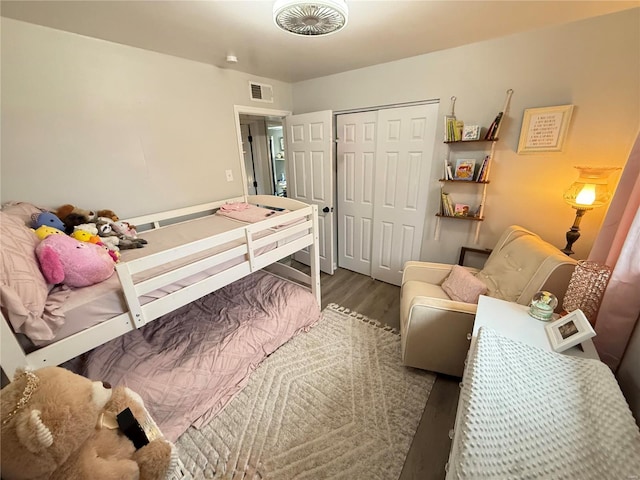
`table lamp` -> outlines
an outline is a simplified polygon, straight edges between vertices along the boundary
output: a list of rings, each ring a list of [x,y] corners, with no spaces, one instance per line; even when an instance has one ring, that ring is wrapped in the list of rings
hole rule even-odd
[[[573,254],[572,245],[577,241],[580,236],[579,226],[581,219],[587,211],[604,205],[610,200],[612,193],[610,190],[608,182],[610,174],[621,168],[615,167],[606,167],[574,166],[579,172],[579,178],[565,191],[563,196],[564,200],[576,210],[576,216],[573,224],[570,229],[566,234],[567,245],[561,251],[568,255]]]

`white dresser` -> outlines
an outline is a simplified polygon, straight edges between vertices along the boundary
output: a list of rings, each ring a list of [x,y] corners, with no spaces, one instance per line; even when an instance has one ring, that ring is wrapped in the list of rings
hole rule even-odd
[[[494,330],[504,337],[551,352],[553,351],[546,335],[545,327],[548,323],[536,319],[528,314],[529,307],[515,303],[484,296],[480,296],[471,340],[468,358],[475,348],[478,332],[481,326]],[[592,340],[588,340],[581,345],[573,347],[562,353],[567,355],[600,360]],[[452,440],[459,426],[459,421],[462,404],[462,394],[458,403],[455,426],[450,432],[449,436]],[[453,447],[449,459],[448,465],[453,465],[456,460]],[[465,376],[463,376],[461,388],[465,381]],[[447,474],[447,480],[453,477]]]

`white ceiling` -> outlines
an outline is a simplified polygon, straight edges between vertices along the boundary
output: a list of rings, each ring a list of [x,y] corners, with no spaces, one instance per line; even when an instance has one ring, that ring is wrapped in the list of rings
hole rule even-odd
[[[3,16],[142,48],[288,82],[295,82],[526,31],[569,22],[640,6],[640,1],[419,1],[380,1],[347,0],[350,13],[347,27],[338,33],[324,37],[299,37],[279,30],[272,21],[272,1],[57,1],[53,0],[41,1],[1,1],[1,12]],[[233,66],[224,61],[229,53],[237,55],[239,62]]]

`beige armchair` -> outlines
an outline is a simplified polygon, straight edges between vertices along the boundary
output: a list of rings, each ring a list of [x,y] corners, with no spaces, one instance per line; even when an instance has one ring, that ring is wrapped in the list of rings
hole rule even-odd
[[[405,264],[401,290],[400,320],[402,361],[404,365],[456,376],[462,376],[465,358],[469,347],[476,309],[476,305],[451,300],[440,286],[449,274],[453,265],[410,261]],[[537,235],[519,226],[511,226],[503,233],[481,271],[466,267],[487,285],[487,295],[525,305],[529,303],[534,293],[542,289],[550,291],[558,297],[560,307],[576,262],[552,245],[543,240]]]

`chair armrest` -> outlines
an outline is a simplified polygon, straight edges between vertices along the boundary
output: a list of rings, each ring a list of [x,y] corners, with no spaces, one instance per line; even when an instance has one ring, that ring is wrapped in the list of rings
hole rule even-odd
[[[424,262],[413,261],[409,261],[405,263],[402,282],[403,284],[408,281],[414,280],[432,284],[435,285],[441,285],[448,275],[454,265],[448,264]],[[474,274],[480,270],[470,267],[462,267]]]
[[[477,308],[477,304],[468,303],[452,300],[436,298],[418,296],[413,298],[410,305],[410,311],[413,309],[434,309],[473,315],[475,316]]]

